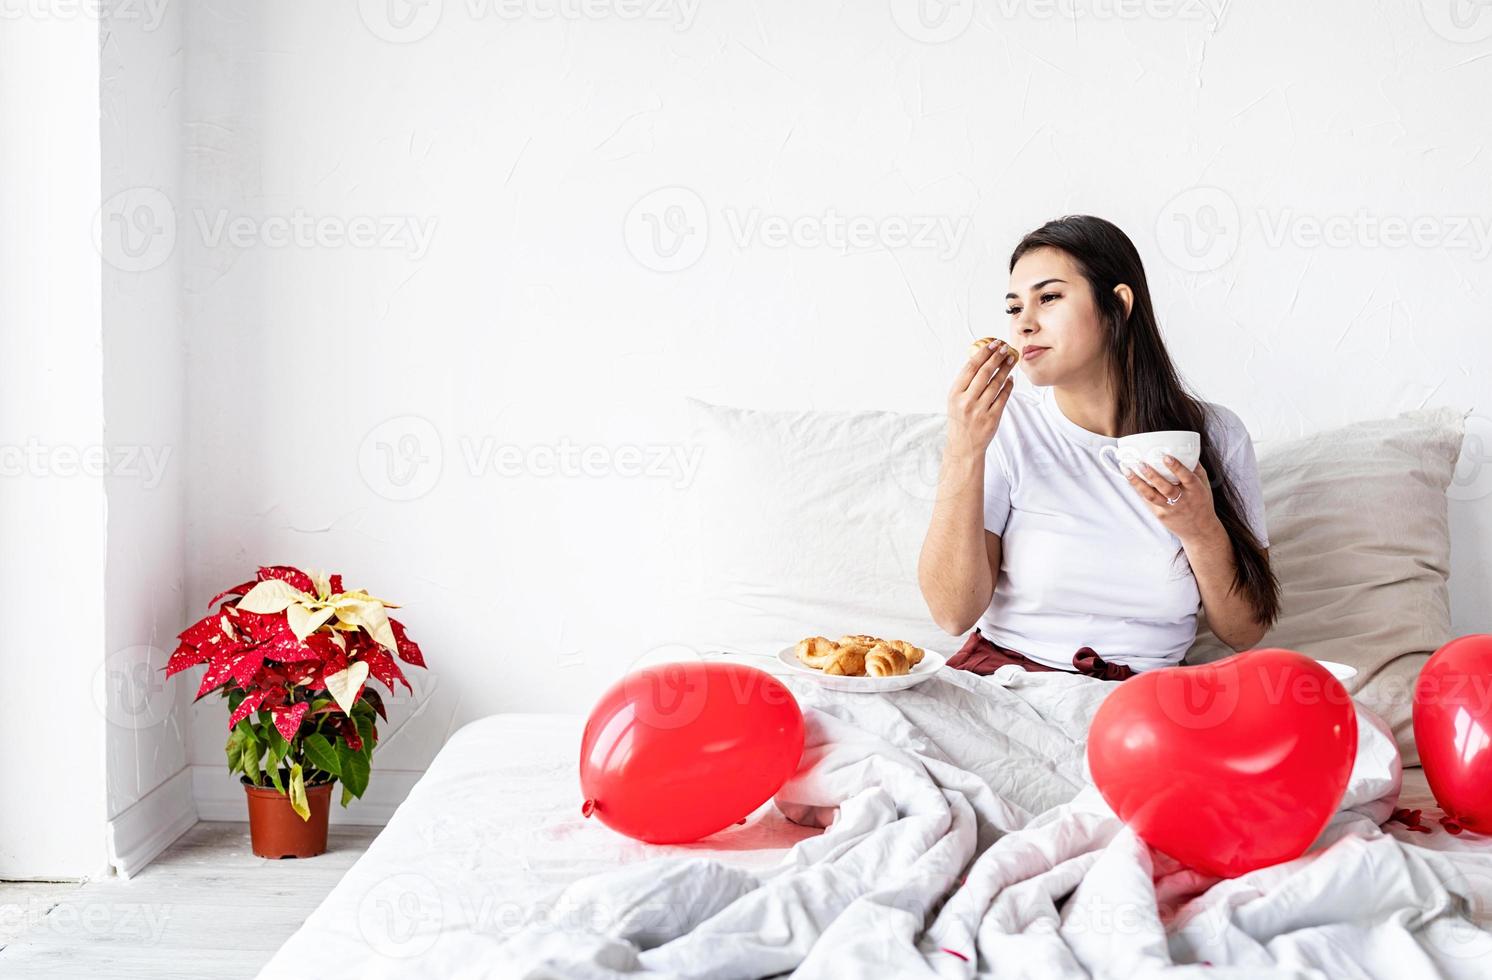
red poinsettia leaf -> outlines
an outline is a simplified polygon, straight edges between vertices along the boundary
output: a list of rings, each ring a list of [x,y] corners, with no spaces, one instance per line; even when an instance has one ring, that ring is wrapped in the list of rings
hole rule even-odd
[[[289,706],[282,705],[273,709],[274,724],[282,736],[288,741],[294,738],[303,718],[310,707],[309,702],[302,701]]]
[[[339,594],[343,592],[343,577],[339,574],[331,574],[329,577],[329,589],[332,594]]]
[[[258,569],[258,580],[262,582],[269,579],[277,579],[285,582],[295,588],[312,595],[316,594],[315,586],[308,574],[291,566],[265,566]]]
[[[208,652],[199,650],[183,642],[171,656],[165,668],[166,678],[192,666],[208,661],[210,657]]]
[[[319,659],[325,660],[341,656],[345,662],[346,655],[342,647],[338,645],[336,641],[330,633],[318,632],[309,635],[305,642],[314,652]]]
[[[194,700],[199,700],[207,694],[221,686],[230,678],[233,664],[232,656],[213,660],[206,670]]]
[[[341,734],[346,741],[350,749],[355,752],[361,751],[362,747],[362,740],[354,722],[344,716],[340,729]]]
[[[230,615],[239,627],[257,644],[285,635],[294,636],[283,612],[261,614],[242,610],[234,607]]]
[[[263,655],[258,647],[245,650],[235,655],[231,673],[234,680],[242,687],[249,688],[254,686],[253,681],[263,664]]]
[[[267,689],[248,694],[230,716],[228,726],[231,729],[241,720],[247,717],[260,706],[272,692]]]
[[[396,693],[395,686],[396,682],[402,682],[412,695],[413,689],[398,666],[397,661],[382,648],[374,644],[371,649],[360,650],[360,656],[368,663],[370,675],[384,685],[392,695]]]
[[[325,689],[325,676],[335,674],[347,668],[349,661],[347,654],[333,644],[320,664],[316,666],[312,674],[314,687]]]
[[[255,579],[250,581],[237,585],[218,594],[207,604],[210,609],[217,604],[220,600],[229,595],[235,595],[241,597],[249,591],[256,583]]]
[[[407,637],[404,626],[399,622],[390,618],[389,623],[394,636],[399,658],[418,667],[426,667],[419,645]]]
[[[384,703],[381,694],[374,688],[368,687],[363,694],[364,699],[368,701],[374,708],[378,715],[387,721],[388,717]]]
[[[319,661],[323,655],[306,643],[298,639],[292,631],[287,631],[273,637],[260,645],[259,649],[267,659],[288,663],[311,661]]]
[[[178,635],[181,642],[197,647],[201,647],[214,636],[226,635],[224,631],[223,620],[224,615],[221,609],[218,613],[210,614],[192,625]]]

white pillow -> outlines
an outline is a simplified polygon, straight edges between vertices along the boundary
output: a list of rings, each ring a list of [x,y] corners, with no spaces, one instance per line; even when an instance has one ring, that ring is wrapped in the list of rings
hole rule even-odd
[[[1258,453],[1272,565],[1280,584],[1282,611],[1273,628],[1256,646],[1293,649],[1318,659],[1348,663],[1359,672],[1346,686],[1356,699],[1390,724],[1406,766],[1420,764],[1412,732],[1412,692],[1418,672],[1431,653],[1452,638],[1448,587],[1450,540],[1446,491],[1452,479],[1463,439],[1466,412],[1444,407],[1406,412],[1394,418],[1364,421],[1278,444],[1263,444]],[[1198,638],[1184,660],[1188,663],[1208,662],[1234,653],[1212,634],[1203,611],[1199,617]]]
[[[917,583],[916,565],[935,499],[947,416],[867,411],[761,411],[726,407],[686,398],[693,439],[702,449],[698,471],[686,494],[696,587],[688,596],[689,639],[696,647],[772,654],[806,636],[864,633],[898,638],[951,656],[961,642],[933,623]]]

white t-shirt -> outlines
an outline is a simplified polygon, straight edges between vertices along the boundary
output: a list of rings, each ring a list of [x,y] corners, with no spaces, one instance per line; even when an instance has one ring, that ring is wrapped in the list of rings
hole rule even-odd
[[[1091,647],[1105,660],[1141,671],[1177,664],[1195,640],[1201,597],[1185,552],[1176,557],[1181,540],[1163,526],[1129,482],[1100,458],[1100,449],[1119,440],[1086,430],[1061,413],[1050,386],[1017,389],[1011,395],[985,460],[984,527],[1002,537],[1002,561],[992,602],[976,624],[981,633],[997,644],[1054,668],[1073,670],[1072,657],[1082,645]],[[1264,547],[1268,545],[1257,462],[1247,429],[1234,412],[1207,401],[1209,435],[1244,502],[1245,518]]]

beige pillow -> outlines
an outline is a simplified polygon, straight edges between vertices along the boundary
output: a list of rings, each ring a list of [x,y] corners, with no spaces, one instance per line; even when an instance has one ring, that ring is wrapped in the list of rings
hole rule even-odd
[[[1318,659],[1350,664],[1360,673],[1346,684],[1356,700],[1390,724],[1406,766],[1420,764],[1411,729],[1413,681],[1429,655],[1452,638],[1448,586],[1450,543],[1446,490],[1452,480],[1463,439],[1466,413],[1444,407],[1405,412],[1394,418],[1360,422],[1286,442],[1261,445],[1258,455],[1272,565],[1281,588],[1281,616],[1257,646],[1290,648]],[[1198,637],[1184,661],[1202,664],[1234,653],[1209,631],[1204,611],[1199,617]]]

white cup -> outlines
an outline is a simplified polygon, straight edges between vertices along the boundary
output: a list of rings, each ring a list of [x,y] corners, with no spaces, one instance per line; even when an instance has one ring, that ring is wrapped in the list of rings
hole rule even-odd
[[[1162,430],[1134,434],[1119,438],[1116,446],[1104,446],[1100,452],[1101,459],[1108,464],[1111,452],[1115,460],[1110,464],[1120,476],[1128,477],[1128,470],[1135,470],[1140,462],[1146,463],[1168,480],[1172,485],[1178,485],[1181,480],[1169,476],[1163,456],[1169,454],[1189,470],[1194,470],[1200,458],[1200,434],[1194,431],[1178,430]]]

